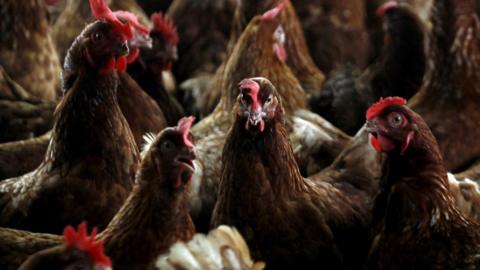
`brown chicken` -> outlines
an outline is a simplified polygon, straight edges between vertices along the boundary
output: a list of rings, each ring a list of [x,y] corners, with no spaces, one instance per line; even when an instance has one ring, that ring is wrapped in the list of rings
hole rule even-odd
[[[76,231],[70,226],[66,227],[63,234],[63,244],[58,246],[43,250],[36,253],[29,257],[18,269],[21,270],[68,270],[72,269],[81,270],[111,270],[111,260],[105,254],[103,250],[103,241],[95,241],[96,235],[96,228],[92,231],[91,235],[87,235],[86,222],[78,226],[78,231]]]
[[[480,262],[478,255],[480,244],[480,237],[477,224],[464,217],[455,205],[453,196],[449,189],[446,169],[443,162],[440,150],[432,133],[423,119],[416,113],[405,106],[407,100],[397,97],[391,97],[380,101],[369,108],[366,114],[367,122],[367,129],[371,135],[371,144],[377,151],[387,153],[387,159],[384,165],[380,192],[375,201],[372,224],[372,243],[369,254],[369,269],[476,269]]]
[[[60,89],[60,63],[55,51],[54,45],[50,36],[44,0],[30,0],[26,1],[4,0],[0,9],[0,32],[2,33],[0,39],[0,64],[9,76],[22,87],[33,97],[43,100],[52,101],[56,100],[58,94]]]
[[[55,42],[60,60],[63,64],[67,52],[75,39],[84,28],[85,24],[93,21],[94,19],[91,13],[88,1],[82,0],[83,1],[75,0],[66,0],[65,8],[56,21],[52,29],[52,35]],[[141,7],[137,4],[135,0],[107,0],[107,4],[111,7],[112,10],[122,10],[131,12],[139,17],[140,22],[150,28],[151,24]]]
[[[293,150],[289,143],[285,122],[283,107],[275,87],[265,78],[244,79],[240,84],[240,92],[234,110],[235,120],[226,140],[222,158],[222,168],[218,199],[212,218],[212,226],[223,224],[234,226],[244,235],[255,260],[265,260],[267,266],[273,269],[310,268],[315,265],[330,269],[359,269],[365,265],[367,244],[367,227],[369,219],[371,200],[376,192],[374,180],[357,176],[358,167],[346,168],[347,172],[341,177],[332,173],[315,175],[308,179],[303,178],[296,162]]]
[[[172,58],[171,54],[176,54],[175,50],[165,47],[161,39],[163,35],[159,36],[156,29],[150,33],[153,39],[153,48],[149,48],[152,42],[148,37],[149,31],[137,21],[134,14],[126,12],[114,12],[120,19],[133,25],[134,36],[129,42],[130,52],[128,60],[134,67],[129,71],[137,81],[132,80],[128,73],[120,73],[117,94],[119,106],[126,119],[133,134],[138,147],[143,144],[142,136],[147,132],[157,132],[165,127],[173,120],[177,121],[184,113],[174,98],[169,95],[162,86],[156,83],[158,78],[157,73],[145,71],[143,63],[148,63],[154,66],[158,64],[168,66]],[[37,167],[42,161],[49,142],[49,136],[43,136],[28,140],[0,145],[0,164],[11,164],[7,166],[0,166],[0,179],[15,177],[29,172]],[[45,105],[43,103],[31,109],[34,113],[40,111],[43,115],[54,109],[53,102]],[[167,113],[166,116],[158,106],[163,107]],[[150,91],[141,89],[139,83]],[[12,160],[18,161],[11,165]],[[146,93],[153,93],[151,97]],[[40,118],[44,120],[48,118]]]
[[[178,243],[172,246],[167,254],[163,255],[157,260],[156,265],[157,269],[184,270],[221,270],[225,269],[246,270],[259,270],[264,269],[265,264],[261,262],[254,263],[251,258],[249,249],[244,239],[236,229],[226,226],[221,226],[209,232],[208,235],[200,234],[196,234],[190,242],[186,243]]]
[[[165,129],[155,137],[147,136],[148,142],[142,154],[142,160],[133,190],[122,207],[104,231],[97,235],[97,240],[103,240],[105,253],[110,257],[114,270],[154,269],[153,265],[158,256],[168,251],[169,247],[178,241],[189,241],[196,232],[188,212],[186,193],[190,187],[194,170],[193,161],[195,157],[190,128],[194,118],[184,118],[179,121],[178,126]],[[46,248],[58,245],[62,243],[61,237],[57,235],[43,234],[0,228],[0,262],[0,268],[5,270],[16,269],[28,256]]]
[[[426,80],[421,91],[411,99],[409,104],[411,108],[422,116],[431,129],[439,144],[447,169],[454,172],[467,166],[480,156],[480,144],[477,143],[480,132],[478,125],[480,121],[480,111],[478,107],[480,100],[480,26],[479,19],[475,11],[476,5],[475,0],[443,1],[434,1],[434,9],[432,15],[433,28],[430,43],[430,56],[433,63],[432,70]]]
[[[131,190],[139,160],[138,151],[127,123],[118,105],[116,97],[118,78],[116,69],[125,70],[127,49],[126,40],[131,38],[131,29],[129,25],[121,23],[105,5],[102,0],[91,0],[93,13],[100,19],[87,26],[71,47],[67,56],[63,76],[64,96],[55,112],[56,118],[48,148],[43,161],[37,169],[23,176],[2,181],[0,185],[0,225],[34,231],[60,233],[67,224],[78,224],[84,220],[103,229],[121,206]]]
[[[197,143],[197,170],[194,177],[198,186],[193,186],[191,195],[192,215],[196,223],[197,230],[205,232],[207,228],[216,198],[218,183],[220,177],[221,155],[226,134],[233,122],[231,114],[238,92],[237,83],[245,77],[260,76],[267,77],[278,86],[279,95],[285,102],[285,108],[289,121],[290,133],[295,144],[294,148],[301,155],[306,155],[301,160],[309,160],[307,156],[317,156],[331,163],[345,145],[349,142],[350,138],[328,123],[317,123],[308,119],[312,114],[308,112],[299,110],[305,109],[306,95],[292,72],[273,49],[274,45],[281,48],[283,44],[277,37],[275,30],[280,26],[276,19],[269,16],[256,16],[249,24],[239,40],[226,64],[221,86],[222,92],[221,100],[215,111],[196,125],[193,129],[194,136],[199,139]],[[317,150],[321,151],[312,153],[307,151]],[[305,163],[302,168],[308,167]]]
[[[334,69],[349,64],[362,68],[367,64],[369,44],[369,37],[365,25],[365,1],[356,1],[315,0],[311,1],[292,1],[300,19],[312,56],[317,66],[324,72],[328,74]]]
[[[363,114],[368,107],[381,97],[393,95],[401,96],[408,99],[418,91],[422,84],[426,66],[426,62],[424,43],[425,36],[422,23],[414,13],[407,7],[391,1],[378,8],[377,13],[383,18],[384,28],[384,45],[382,56],[365,71],[361,74],[354,67],[349,67],[334,72],[325,84],[320,94],[310,100],[311,109],[350,135],[355,134],[364,122]]]
[[[277,28],[275,34],[276,38],[284,44],[284,50],[277,51],[285,61],[299,81],[303,89],[307,92],[308,96],[319,91],[322,87],[326,76],[316,67],[309,53],[299,20],[291,3],[289,0],[275,1],[262,1],[261,8],[259,8],[258,1],[246,0],[242,0],[236,10],[233,25],[232,34],[229,43],[229,47],[233,48],[234,44],[238,41],[240,34],[246,28],[247,24],[253,17],[262,12],[270,11],[270,14],[278,15],[277,19],[281,27]],[[217,71],[208,89],[201,90],[205,92],[202,96],[203,102],[200,106],[203,115],[208,115],[215,107],[218,103],[221,93],[220,81],[223,75],[225,62]]]

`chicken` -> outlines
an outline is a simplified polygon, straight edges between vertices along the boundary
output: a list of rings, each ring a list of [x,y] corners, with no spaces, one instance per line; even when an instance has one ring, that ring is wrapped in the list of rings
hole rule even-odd
[[[285,103],[285,108],[291,130],[292,141],[296,142],[294,148],[299,150],[303,160],[311,160],[304,155],[323,157],[338,155],[342,148],[349,142],[350,138],[329,124],[322,122],[323,126],[308,120],[302,115],[295,115],[299,110],[306,109],[306,94],[291,71],[278,55],[273,48],[274,45],[282,51],[282,40],[278,40],[275,30],[280,28],[279,22],[267,12],[267,16],[255,16],[242,34],[229,59],[225,66],[225,71],[221,82],[222,96],[219,104],[213,113],[199,122],[193,129],[194,136],[199,139],[197,143],[197,170],[194,176],[198,185],[193,187],[191,196],[192,214],[198,231],[206,232],[213,207],[215,202],[220,175],[221,155],[226,134],[233,122],[231,114],[238,92],[237,83],[245,77],[259,76],[268,77],[274,84],[278,85],[278,91]],[[323,152],[304,152],[310,150],[319,149]],[[323,143],[332,147],[322,147]],[[310,166],[302,164],[305,168]],[[333,159],[326,163],[332,163]],[[309,145],[313,147],[302,147]]]
[[[251,258],[249,249],[245,241],[236,229],[226,226],[221,226],[209,232],[208,235],[200,234],[196,234],[190,242],[186,243],[177,243],[170,248],[169,253],[163,255],[157,260],[156,265],[157,269],[172,270],[176,269],[189,270],[221,270],[225,269],[248,270],[259,270],[264,269],[265,264],[261,262],[254,263]]]
[[[63,72],[64,96],[55,112],[55,122],[48,148],[43,161],[34,171],[22,176],[5,180],[0,183],[0,226],[10,227],[41,232],[60,233],[66,225],[79,223],[85,220],[95,227],[104,228],[121,206],[131,190],[139,161],[139,154],[128,125],[119,107],[115,96],[118,82],[117,69],[122,70],[126,68],[126,56],[128,49],[126,42],[132,35],[130,26],[119,21],[101,0],[91,0],[92,10],[98,20],[88,25],[75,41],[67,55]]]
[[[148,93],[157,103],[165,116],[168,125],[175,125],[184,115],[183,109],[172,93],[168,92],[166,80],[164,77],[165,72],[169,72],[173,64],[177,59],[177,51],[178,35],[175,27],[169,18],[161,13],[154,13],[151,17],[153,26],[149,33],[149,35],[152,40],[152,48],[144,47],[140,49],[138,60],[132,62],[127,69],[128,73],[137,81],[144,91]]]
[[[327,73],[346,64],[351,64],[357,67],[364,68],[368,60],[369,38],[365,25],[365,1],[342,1],[320,0],[312,1],[292,1],[300,19],[313,58],[316,64],[323,72]]]
[[[311,99],[310,103],[312,110],[321,115],[341,129],[351,135],[356,133],[363,124],[363,114],[368,107],[381,97],[397,95],[408,99],[418,91],[422,83],[426,67],[426,62],[424,43],[425,36],[423,26],[420,20],[408,7],[396,4],[396,2],[388,2],[379,8],[377,13],[383,18],[385,32],[384,37],[385,42],[382,56],[365,71],[361,74],[352,67],[347,67],[336,72],[328,79],[319,95]]]
[[[52,29],[52,37],[55,42],[60,60],[63,62],[67,52],[77,36],[80,34],[86,23],[92,22],[94,18],[91,13],[88,1],[66,0],[65,8],[56,21]],[[107,4],[114,10],[123,10],[131,12],[139,17],[140,22],[150,28],[151,24],[141,7],[137,4],[135,0],[107,0]]]
[[[284,45],[284,51],[279,51],[286,60],[286,63],[299,81],[302,87],[309,96],[317,92],[321,89],[325,79],[324,75],[315,65],[309,53],[299,20],[291,3],[289,0],[275,1],[263,1],[261,10],[258,7],[258,1],[247,0],[243,0],[237,8],[233,25],[232,35],[230,41],[230,47],[237,42],[240,34],[245,28],[247,24],[259,11],[264,12],[271,10],[272,14],[278,13],[278,22],[282,25],[276,31],[276,36]],[[221,80],[222,74],[225,70],[223,66],[217,70],[209,89],[202,90],[206,92],[203,97],[206,101],[202,112],[205,116],[214,109],[218,102],[221,91],[219,85],[216,81]]]
[[[49,31],[47,17],[44,0],[33,0],[23,1],[7,0],[2,2],[2,6],[0,9],[0,31],[2,34],[0,38],[0,65],[13,80],[26,90],[31,97],[47,101],[55,101],[60,89],[60,73],[61,69],[59,60],[55,52],[55,48]]]
[[[150,33],[143,25],[139,24],[137,18],[132,13],[122,12],[113,12],[122,20],[134,26],[134,37],[129,42],[131,50],[128,59],[135,66],[131,72],[137,81],[133,80],[127,73],[123,73],[119,74],[119,85],[117,91],[117,95],[119,106],[128,122],[138,147],[141,147],[143,141],[142,136],[147,132],[157,132],[163,129],[173,120],[177,121],[183,113],[180,108],[176,107],[175,100],[171,101],[165,99],[171,96],[160,86],[150,84],[152,80],[156,80],[156,75],[147,72],[143,73],[143,69],[141,64],[136,63],[140,61],[146,61],[150,62],[151,58],[155,59],[156,55],[160,54],[158,61],[152,61],[152,65],[159,63],[164,63],[164,53],[169,54],[170,50],[155,42],[151,52],[148,47],[151,45],[151,40],[145,35]],[[18,162],[0,168],[0,179],[19,176],[28,172],[36,168],[41,162],[48,146],[49,136],[43,136],[29,140],[0,145],[0,164],[6,164],[10,163],[12,158]],[[39,111],[44,115],[54,109],[53,103],[45,104],[41,104],[31,109],[33,114]],[[143,83],[146,88],[153,91],[152,96],[157,97],[155,102],[137,83]],[[162,106],[169,113],[165,115],[158,105]],[[154,35],[154,39],[158,39],[161,37]],[[19,122],[12,119],[13,124]],[[139,57],[144,59],[136,61]],[[48,119],[46,117],[41,120]]]
[[[438,142],[447,170],[454,172],[469,164],[480,156],[480,146],[477,142],[480,132],[478,125],[480,118],[480,111],[478,107],[480,100],[480,25],[478,16],[475,11],[476,4],[474,0],[463,0],[459,1],[435,1],[432,16],[433,29],[430,41],[430,55],[432,63],[432,70],[426,80],[420,92],[411,99],[409,105],[412,109],[422,116],[431,129]]]
[[[480,221],[480,193],[478,173],[478,165],[464,172],[454,175],[448,172],[448,178],[449,188],[454,198],[456,206],[461,212],[464,216],[479,223]]]
[[[18,269],[21,270],[45,270],[43,269],[60,270],[76,269],[87,270],[111,270],[111,261],[109,257],[104,254],[103,247],[103,241],[95,241],[96,233],[95,228],[90,235],[87,234],[86,223],[83,223],[78,226],[78,231],[75,231],[73,227],[69,226],[66,227],[63,233],[63,244],[58,246],[43,250],[36,253],[29,257]]]
[[[266,265],[274,269],[310,268],[321,265],[325,269],[360,269],[365,266],[367,241],[367,229],[373,196],[376,194],[374,179],[363,179],[356,171],[365,171],[360,167],[346,168],[342,178],[333,174],[318,174],[307,179],[303,178],[297,165],[292,147],[289,143],[285,122],[285,111],[280,96],[273,85],[266,78],[253,78],[240,81],[240,93],[233,111],[235,118],[234,123],[227,137],[222,157],[222,167],[218,199],[212,217],[212,226],[223,224],[236,227],[246,239],[255,260],[265,260]],[[343,167],[338,163],[337,168]]]
[[[371,106],[366,113],[368,131],[371,135],[371,144],[376,150],[387,154],[387,159],[384,165],[380,192],[375,200],[371,230],[372,242],[369,254],[369,269],[476,269],[480,262],[478,254],[480,246],[480,236],[478,232],[478,224],[464,217],[455,205],[453,197],[448,185],[447,173],[438,144],[425,121],[415,112],[405,106],[407,100],[397,97],[388,97]]]
[[[142,160],[133,189],[126,201],[107,227],[95,238],[104,242],[104,251],[111,259],[114,270],[149,269],[154,269],[154,264],[158,256],[168,251],[169,247],[178,241],[189,241],[196,232],[188,212],[188,207],[186,194],[191,184],[194,168],[193,161],[195,157],[194,150],[190,128],[194,119],[190,117],[181,119],[176,127],[166,128],[155,137],[150,135],[146,136],[147,143],[142,153]],[[5,240],[0,242],[0,268],[5,270],[16,269],[30,255],[42,250],[62,243],[61,237],[57,235],[33,233],[4,228],[0,228],[0,239]]]

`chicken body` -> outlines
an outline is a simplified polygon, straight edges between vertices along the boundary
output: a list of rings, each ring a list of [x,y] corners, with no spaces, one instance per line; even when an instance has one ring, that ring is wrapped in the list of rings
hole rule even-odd
[[[283,109],[275,89],[268,80],[261,78],[252,78],[261,87],[257,95],[262,111],[267,115],[263,117],[264,124],[249,127],[248,115],[242,108],[249,105],[246,91],[240,94],[234,110],[235,122],[227,138],[223,152],[221,178],[218,198],[212,218],[212,226],[223,224],[234,226],[244,235],[255,260],[265,260],[267,267],[278,268],[286,268],[299,267],[311,269],[321,265],[326,269],[357,269],[365,266],[366,255],[367,239],[367,228],[372,199],[376,192],[375,181],[355,166],[344,168],[344,172],[340,173],[341,162],[324,172],[306,179],[302,177],[295,159],[293,150],[289,143],[283,115]]]
[[[480,145],[476,142],[480,132],[477,124],[480,120],[480,113],[478,106],[480,99],[480,78],[479,74],[480,56],[480,47],[479,37],[480,29],[479,18],[475,11],[476,3],[472,0],[463,1],[435,1],[432,16],[433,29],[430,41],[430,55],[433,69],[427,78],[420,92],[413,97],[410,102],[410,107],[423,117],[431,129],[439,144],[448,171],[456,172],[474,161],[480,154]]]

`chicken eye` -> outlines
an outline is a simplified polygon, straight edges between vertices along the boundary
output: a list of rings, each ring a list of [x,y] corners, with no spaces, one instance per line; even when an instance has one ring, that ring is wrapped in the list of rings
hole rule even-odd
[[[170,141],[166,141],[162,143],[161,148],[162,152],[167,152],[171,151],[174,147],[173,143]]]
[[[271,95],[267,98],[266,103],[267,104],[271,103],[273,99]]]
[[[404,122],[404,118],[401,114],[397,113],[391,113],[388,118],[391,126],[394,127],[399,127],[404,126],[405,120]]]
[[[93,34],[92,37],[95,43],[96,42],[101,42],[99,41],[103,40],[104,36],[102,33],[98,32],[97,32]]]

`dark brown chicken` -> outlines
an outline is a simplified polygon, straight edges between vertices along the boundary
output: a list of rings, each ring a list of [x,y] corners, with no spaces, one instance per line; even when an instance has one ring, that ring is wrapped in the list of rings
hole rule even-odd
[[[348,167],[343,174],[320,174],[307,179],[302,177],[293,152],[288,140],[283,107],[275,87],[265,78],[244,79],[240,84],[240,92],[233,113],[235,118],[234,123],[227,137],[222,157],[222,168],[218,199],[212,218],[212,226],[223,224],[234,226],[244,235],[255,260],[265,260],[267,266],[273,269],[310,268],[315,265],[321,266],[326,269],[360,269],[366,264],[367,232],[371,202],[375,193],[375,181],[356,174],[359,167]],[[343,166],[338,163],[337,168]]]
[[[478,124],[480,120],[480,111],[478,107],[480,99],[480,25],[478,16],[475,11],[476,5],[475,0],[443,1],[434,1],[434,10],[432,14],[433,31],[430,41],[430,54],[433,69],[430,73],[420,92],[410,100],[410,107],[422,116],[431,129],[439,144],[447,169],[454,172],[467,166],[480,156],[480,146],[477,142],[480,135]]]
[[[278,39],[275,31],[280,26],[277,20],[269,16],[255,16],[242,34],[227,63],[221,84],[222,94],[220,102],[213,113],[198,123],[193,129],[193,133],[198,140],[197,144],[198,156],[197,165],[198,169],[194,176],[198,185],[192,188],[191,202],[192,206],[192,216],[196,222],[197,230],[205,232],[216,198],[221,162],[221,154],[226,134],[233,122],[231,114],[238,92],[237,83],[245,77],[260,76],[267,77],[278,86],[279,95],[285,102],[285,109],[290,128],[289,133],[292,139],[296,153],[303,156],[302,160],[308,161],[312,157],[321,157],[327,164],[331,163],[341,150],[349,141],[349,137],[344,134],[322,119],[316,122],[310,119],[319,117],[305,110],[306,94],[289,68],[272,47],[277,46],[281,51],[283,43]],[[302,164],[302,169],[306,170],[307,164]],[[317,166],[314,171],[321,170]]]
[[[46,249],[38,252],[29,257],[18,269],[21,270],[43,270],[47,269],[52,270],[68,270],[72,269],[83,270],[111,270],[111,261],[105,254],[103,250],[103,242],[95,240],[96,234],[96,230],[92,231],[91,235],[87,235],[86,223],[83,223],[78,226],[78,231],[76,231],[70,226],[66,227],[63,234],[63,242],[61,245]]]
[[[361,73],[353,67],[347,67],[334,72],[325,84],[320,94],[310,100],[311,109],[316,112],[350,135],[355,134],[364,122],[364,113],[369,106],[381,97],[395,95],[409,98],[415,94],[421,86],[426,68],[426,62],[424,43],[425,36],[423,26],[420,20],[408,7],[399,5],[394,2],[389,2],[378,8],[378,14],[382,17],[384,25],[384,46],[381,57],[365,71]]]
[[[0,39],[0,65],[12,79],[27,91],[33,98],[37,98],[41,100],[55,101],[60,89],[60,65],[49,31],[47,17],[44,0],[28,0],[24,1],[4,0],[0,9],[0,32],[2,33]]]
[[[367,63],[368,58],[369,38],[365,25],[365,3],[370,1],[358,1],[315,0],[311,1],[292,1],[296,9],[305,34],[312,57],[319,68],[327,74],[334,69],[344,66],[346,64],[351,64],[357,67],[363,68]]]
[[[0,183],[0,225],[34,231],[60,233],[66,225],[79,223],[85,220],[94,226],[105,227],[123,203],[131,190],[139,160],[138,151],[127,123],[117,103],[116,94],[118,82],[117,70],[125,69],[128,48],[125,41],[131,37],[131,26],[121,23],[101,1],[91,0],[93,11],[97,18],[106,18],[88,25],[75,41],[67,55],[63,76],[64,96],[55,112],[56,118],[48,148],[43,161],[37,169],[23,176],[6,180]]]
[[[142,154],[142,162],[139,169],[133,190],[122,207],[105,229],[96,238],[105,242],[105,253],[111,258],[114,270],[153,269],[153,264],[158,256],[166,252],[171,245],[178,241],[189,241],[196,232],[188,212],[188,203],[186,199],[186,193],[191,184],[193,171],[194,147],[189,130],[194,118],[184,118],[179,121],[178,126],[165,129],[156,136],[146,136],[147,144]],[[28,256],[46,248],[62,244],[61,236],[55,235],[34,233],[4,228],[0,228],[0,262],[0,268],[6,270],[16,269]],[[103,198],[97,196],[96,200]]]
[[[477,224],[464,217],[455,205],[454,199],[449,189],[447,174],[438,145],[428,126],[420,116],[405,106],[407,100],[397,97],[382,100],[372,106],[367,112],[367,129],[371,135],[371,144],[377,151],[387,153],[387,159],[384,166],[380,192],[375,201],[371,230],[372,242],[369,254],[369,269],[476,269],[480,263],[478,253],[480,246],[480,237]]]

